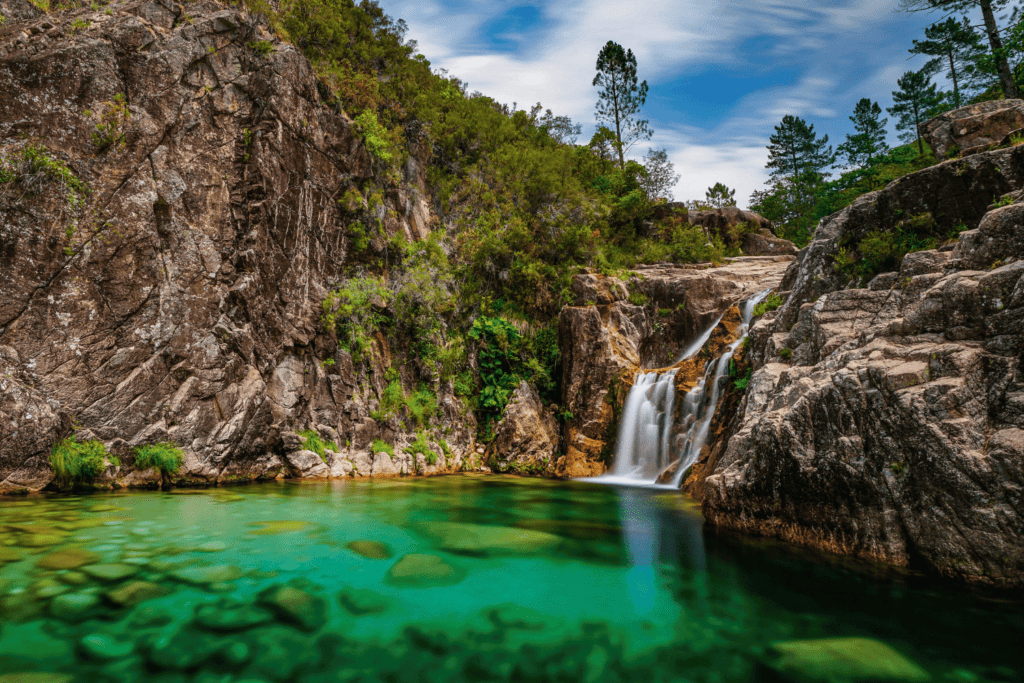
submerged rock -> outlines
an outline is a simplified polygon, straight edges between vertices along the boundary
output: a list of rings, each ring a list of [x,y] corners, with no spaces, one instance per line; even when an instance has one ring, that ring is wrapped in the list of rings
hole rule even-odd
[[[463,580],[465,573],[460,569],[449,564],[436,555],[422,554],[409,554],[402,557],[388,572],[385,578],[385,582],[395,586],[420,588],[451,585],[458,583]]]
[[[154,583],[146,581],[132,581],[105,593],[105,597],[112,603],[120,607],[133,607],[147,600],[161,597],[170,593],[169,589]]]
[[[239,568],[228,565],[216,565],[203,567],[188,567],[175,570],[169,573],[170,577],[179,581],[190,584],[200,586],[230,582],[236,580],[243,574]]]
[[[294,532],[304,530],[311,526],[310,522],[295,520],[276,520],[274,521],[263,521],[250,523],[249,526],[258,527],[248,533],[252,535],[275,535]]]
[[[244,631],[273,621],[273,616],[264,609],[245,603],[229,601],[223,601],[208,605],[202,605],[196,608],[194,622],[201,629],[217,632],[233,632]]]
[[[356,616],[362,616],[382,613],[388,609],[389,602],[386,597],[374,591],[368,589],[346,588],[339,593],[339,602],[347,611]]]
[[[55,618],[71,622],[81,622],[94,614],[100,605],[101,601],[99,596],[92,592],[79,592],[77,593],[67,593],[54,597],[49,603],[49,611]]]
[[[81,571],[91,577],[98,580],[108,582],[117,582],[133,576],[139,572],[139,567],[132,565],[121,563],[107,563],[105,564],[95,564],[82,567]]]
[[[441,549],[456,553],[484,556],[489,555],[515,555],[532,554],[549,551],[561,543],[562,539],[556,535],[540,531],[515,527],[443,522],[431,522],[414,525],[414,530],[421,535],[427,537]]]
[[[832,638],[828,639],[778,642],[770,644],[770,652],[777,656],[769,661],[769,666],[783,674],[797,674],[807,680],[818,681],[888,681],[923,682],[931,680],[931,675],[907,658],[883,642],[867,638]]]
[[[134,650],[134,642],[127,640],[118,640],[108,634],[92,634],[83,637],[79,643],[79,649],[88,658],[99,661],[109,661],[123,658],[131,655]]]
[[[47,555],[36,562],[36,567],[44,569],[59,570],[65,570],[76,569],[86,565],[98,563],[102,559],[100,555],[91,551],[79,548],[66,548]]]
[[[369,559],[390,559],[394,554],[386,544],[380,542],[368,540],[357,540],[348,543],[345,547],[356,553]]]
[[[256,603],[274,613],[282,621],[307,632],[314,632],[323,626],[327,619],[327,603],[321,598],[291,585],[281,585],[271,587],[260,593]]]

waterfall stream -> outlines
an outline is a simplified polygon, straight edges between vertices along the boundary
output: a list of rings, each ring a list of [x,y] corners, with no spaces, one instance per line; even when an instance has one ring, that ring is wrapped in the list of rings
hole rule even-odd
[[[741,324],[737,331],[738,337],[718,358],[708,363],[699,384],[683,396],[677,418],[675,402],[675,379],[678,369],[674,368],[662,373],[655,371],[639,372],[626,400],[621,417],[614,464],[610,473],[594,481],[638,485],[654,485],[658,477],[670,464],[678,462],[671,485],[674,489],[680,486],[687,471],[698,459],[705,443],[725,383],[728,379],[730,363],[736,350],[746,337],[755,307],[771,291],[767,288],[740,303]],[[696,355],[702,349],[721,320],[721,316],[683,351],[676,363]]]

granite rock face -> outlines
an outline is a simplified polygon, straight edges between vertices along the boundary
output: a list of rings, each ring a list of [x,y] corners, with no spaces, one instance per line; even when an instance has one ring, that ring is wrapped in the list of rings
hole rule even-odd
[[[496,471],[539,474],[552,473],[559,449],[559,428],[552,407],[544,408],[536,389],[524,380],[512,395],[495,430],[495,437],[488,449],[488,460]]]
[[[1021,372],[1024,332],[1024,206],[987,207],[992,198],[1021,188],[1021,151],[1010,149],[974,155],[915,173],[861,199],[825,221],[782,281],[790,296],[782,309],[764,316],[751,331],[754,372],[729,433],[702,462],[701,481],[686,482],[701,497],[704,514],[710,523],[895,564],[926,567],[948,576],[1002,586],[1024,586],[1024,378]],[[893,226],[893,212],[926,209],[967,225],[953,248],[906,255],[898,272],[882,273],[861,289],[838,274],[832,262],[840,240]]]
[[[950,157],[954,151],[964,155],[968,155],[987,150],[990,146],[1008,143],[1010,134],[1024,130],[1024,100],[1010,99],[983,102],[946,112],[920,125],[919,129],[922,137],[932,149],[938,159]]]
[[[637,266],[636,275],[627,282],[597,274],[578,275],[572,289],[577,301],[560,312],[559,341],[563,363],[563,405],[572,415],[564,425],[562,456],[556,464],[556,474],[571,477],[594,476],[603,473],[614,445],[616,422],[615,406],[621,403],[638,370],[674,366],[685,347],[713,325],[734,305],[763,290],[775,287],[793,258],[789,256],[736,258],[719,267],[661,265]],[[696,366],[678,376],[680,382],[701,370]]]
[[[364,378],[320,322],[321,301],[343,274],[350,252],[350,223],[361,219],[336,199],[361,183],[374,182],[374,164],[349,118],[324,104],[310,64],[294,47],[276,39],[241,9],[201,0],[187,6],[157,2],[116,2],[99,12],[84,8],[41,16],[28,2],[4,0],[5,24],[0,31],[0,155],[18,176],[0,187],[0,382],[7,382],[0,398],[0,441],[19,447],[0,446],[0,490],[39,489],[51,480],[46,458],[56,439],[66,435],[73,419],[101,439],[125,464],[114,480],[131,485],[132,446],[170,440],[186,450],[185,466],[176,481],[196,483],[346,471],[342,464],[309,468],[286,457],[281,433],[324,425],[335,431],[343,458],[354,463],[378,437],[400,447],[412,439],[396,419],[378,421],[369,417],[385,384],[383,360]],[[423,166],[411,161],[398,188],[382,188],[383,202],[371,217],[382,220],[384,235],[420,239],[428,235],[430,219]],[[435,386],[444,423],[452,426],[452,467],[472,448],[474,426],[449,386]],[[98,122],[117,120],[112,144],[94,139]],[[390,360],[386,342],[380,338],[376,356]],[[63,175],[46,171],[58,162],[69,170]]]

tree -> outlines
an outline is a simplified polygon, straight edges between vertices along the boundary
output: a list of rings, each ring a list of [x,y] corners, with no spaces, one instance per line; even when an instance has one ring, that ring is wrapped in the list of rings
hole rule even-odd
[[[625,167],[625,154],[637,141],[651,139],[652,133],[646,120],[640,120],[637,116],[646,99],[648,88],[646,81],[637,84],[637,61],[631,50],[624,50],[622,46],[609,40],[599,53],[596,66],[597,73],[591,85],[601,88],[596,108],[596,118],[599,123],[606,123],[615,136],[614,141],[620,168]]]
[[[674,166],[668,158],[667,153],[664,149],[659,150],[649,149],[644,161],[645,174],[639,180],[640,185],[650,201],[660,198],[672,199],[672,191],[680,176],[674,173]]]
[[[924,70],[905,72],[897,82],[898,91],[892,91],[894,106],[887,109],[889,114],[898,118],[896,126],[897,131],[904,131],[900,138],[905,142],[917,141],[920,155],[924,155],[923,144],[919,131],[919,125],[932,117],[941,100],[941,95],[937,92],[936,85],[931,83]]]
[[[870,167],[874,158],[887,152],[889,148],[885,141],[886,135],[885,126],[888,120],[880,118],[882,111],[877,102],[873,102],[868,98],[862,98],[856,105],[853,114],[850,118],[856,131],[854,135],[847,134],[845,143],[839,146],[837,151],[846,155],[849,165],[853,166]]]
[[[1010,0],[900,0],[901,7],[907,11],[942,11],[950,14],[966,12],[976,7],[980,8],[983,17],[991,53],[1003,92],[1006,98],[1019,98],[1020,94],[1015,82],[1008,58],[1008,52],[1003,45],[994,11],[1006,6]]]
[[[810,235],[816,198],[815,193],[828,175],[827,169],[835,162],[835,154],[828,142],[828,135],[818,138],[813,125],[798,117],[786,115],[770,137],[769,158],[766,167],[770,172],[770,186],[765,190],[755,192],[751,200],[751,209],[781,226],[784,237],[801,245],[805,244]]]
[[[705,203],[715,208],[736,207],[735,194],[735,190],[729,188],[722,183],[718,182],[712,187],[707,189]]]
[[[965,16],[960,22],[951,17],[944,22],[935,23],[925,29],[925,41],[914,40],[910,53],[936,57],[925,66],[925,72],[938,73],[948,63],[947,77],[951,79],[953,86],[952,103],[955,109],[961,107],[964,103],[961,97],[958,73],[962,73],[963,67],[976,58],[978,54],[984,50],[979,37]]]

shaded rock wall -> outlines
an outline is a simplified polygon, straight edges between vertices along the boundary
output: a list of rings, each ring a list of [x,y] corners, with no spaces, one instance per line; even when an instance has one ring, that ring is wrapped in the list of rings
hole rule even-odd
[[[926,567],[949,576],[998,585],[1024,585],[1024,377],[1020,374],[1024,340],[1024,206],[990,207],[993,197],[1022,188],[1022,150],[1008,149],[948,162],[900,179],[825,220],[811,243],[787,272],[781,288],[790,290],[786,305],[761,319],[751,331],[754,373],[727,440],[719,443],[687,485],[702,496],[704,515],[715,524],[896,564]],[[879,274],[866,288],[854,288],[832,265],[840,241],[878,229],[892,229],[896,212],[917,213],[926,210],[951,225],[961,221],[969,227],[953,248],[909,254],[897,272]]]
[[[38,488],[50,479],[45,460],[59,426],[74,420],[122,456],[123,478],[131,472],[133,444],[171,440],[187,449],[183,481],[206,482],[273,476],[293,470],[283,459],[282,432],[321,425],[335,429],[348,456],[363,456],[374,437],[400,443],[408,439],[396,419],[379,423],[368,416],[383,385],[381,361],[366,378],[319,324],[320,303],[349,260],[351,213],[338,202],[348,190],[372,183],[375,165],[347,117],[325,106],[309,63],[294,47],[278,41],[239,9],[203,1],[183,5],[158,2],[114,3],[109,14],[85,9],[7,22],[0,35],[0,154],[20,171],[17,180],[0,185],[0,339],[7,378],[18,394],[5,394],[0,442],[18,445],[0,448],[0,489]],[[422,168],[412,161],[400,186],[384,190],[384,204],[375,211],[388,235],[426,236],[430,220]],[[449,387],[439,386],[440,402],[457,462],[472,444],[473,424]],[[99,118],[110,111],[121,95],[131,116],[122,127],[123,143],[103,149],[92,141]],[[53,176],[23,160],[28,148],[41,146],[71,170],[71,179]],[[273,48],[265,55],[253,47],[266,40]],[[389,351],[381,339],[377,357],[387,359]],[[75,191],[75,177],[89,188]],[[453,466],[443,458],[435,470]]]

